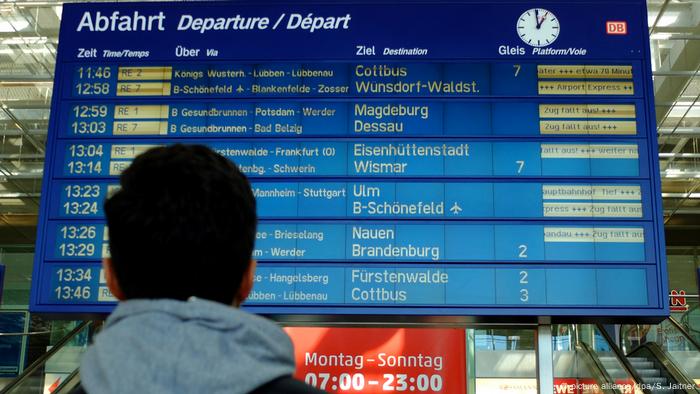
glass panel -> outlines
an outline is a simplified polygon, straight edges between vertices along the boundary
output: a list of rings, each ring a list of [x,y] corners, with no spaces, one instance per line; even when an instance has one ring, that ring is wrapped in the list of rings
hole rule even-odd
[[[29,324],[29,312],[20,310],[16,311],[0,310],[0,331],[3,335],[0,336],[0,378],[0,382],[5,379],[14,378],[20,374],[24,368],[26,358],[27,336],[22,334],[27,332]]]
[[[0,391],[30,365],[49,351],[53,345],[60,342],[82,322],[57,320],[46,321],[38,315],[31,315],[28,311],[20,309],[16,310],[6,309],[0,309]]]
[[[696,342],[700,342],[700,306],[696,297],[686,297],[686,303],[688,310],[682,313],[676,313],[672,314],[679,322],[687,332]]]
[[[682,315],[690,309],[692,303],[697,303],[697,298],[689,297],[696,295],[698,290],[696,268],[696,256],[690,255],[673,255],[669,254],[667,257],[667,263],[669,279],[670,303],[670,307],[671,315],[681,322]],[[700,200],[691,199],[687,199],[688,203],[695,203],[700,202]],[[673,203],[676,205],[682,200],[679,199]],[[685,208],[690,208],[690,206],[683,202]]]
[[[80,359],[87,349],[90,337],[92,334],[92,325],[87,325],[70,340],[58,349],[58,351],[50,356],[42,365],[30,372],[29,376],[24,380],[5,394],[43,394],[47,388],[52,386],[57,387],[61,382],[65,378],[79,367]]]
[[[537,394],[537,382],[535,340],[537,332],[533,329],[474,329],[475,390],[476,394],[495,394],[502,393]]]
[[[599,392],[598,388],[602,382],[598,382],[593,376],[595,376],[589,369],[583,359],[583,355],[577,347],[576,330],[576,326],[570,325],[552,325],[552,339],[554,378],[555,392],[581,392],[583,391],[592,393]]]
[[[3,249],[0,249],[0,256],[6,269],[6,276],[4,286],[0,295],[1,302],[0,309],[26,309],[29,303],[34,253],[17,253],[7,252]]]

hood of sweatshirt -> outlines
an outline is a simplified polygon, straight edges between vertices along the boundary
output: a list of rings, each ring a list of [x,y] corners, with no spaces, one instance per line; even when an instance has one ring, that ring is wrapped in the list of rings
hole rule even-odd
[[[276,378],[294,374],[294,354],[290,339],[277,325],[266,319],[220,303],[194,298],[186,302],[173,300],[131,300],[119,304],[82,359],[80,371],[83,386],[89,394],[104,393],[110,394],[123,393],[225,393],[230,394],[247,393]]]

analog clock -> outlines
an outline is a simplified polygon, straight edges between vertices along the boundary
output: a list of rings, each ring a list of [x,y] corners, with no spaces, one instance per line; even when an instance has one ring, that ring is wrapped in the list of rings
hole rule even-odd
[[[521,39],[529,45],[536,47],[544,47],[553,43],[557,38],[560,32],[560,26],[558,18],[550,11],[540,8],[534,8],[524,12],[517,21],[517,32]]]

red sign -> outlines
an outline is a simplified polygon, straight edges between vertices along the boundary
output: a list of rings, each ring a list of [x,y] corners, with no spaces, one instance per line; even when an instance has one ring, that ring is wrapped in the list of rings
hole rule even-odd
[[[553,392],[556,394],[600,394],[613,389],[622,394],[635,394],[635,389],[634,383],[632,380],[624,379],[619,379],[615,381],[614,386],[608,387],[602,386],[593,379],[561,378],[554,378],[554,388]]]
[[[554,379],[554,388],[553,392],[556,394],[579,394],[578,385],[578,379]]]
[[[554,378],[554,388],[553,392],[556,394],[601,394],[604,392],[598,383],[593,379],[560,378]]]
[[[685,290],[681,290],[679,291],[675,290],[671,290],[670,295],[670,312],[684,312],[689,309],[689,305],[687,303]]]
[[[402,329],[380,328],[312,328],[290,327],[285,329],[294,343],[297,368],[295,377],[319,388],[334,393],[376,393],[399,392],[466,394],[466,359],[464,330],[454,329]]]
[[[609,35],[627,35],[627,21],[606,21],[606,33]]]

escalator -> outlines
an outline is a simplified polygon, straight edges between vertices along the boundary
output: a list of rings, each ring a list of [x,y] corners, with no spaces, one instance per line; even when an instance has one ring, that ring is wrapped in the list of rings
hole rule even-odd
[[[580,324],[576,325],[553,325],[553,334],[555,393],[569,393],[642,394],[650,393],[639,389],[640,378],[627,362],[624,356],[614,344],[602,334],[600,328],[592,324]],[[572,376],[576,376],[577,389],[557,387],[557,382],[570,381]]]
[[[655,388],[649,391],[656,392],[672,392],[669,378],[662,369],[658,367],[654,360],[641,356],[639,357],[629,357],[627,358],[631,366],[638,374],[642,383]]]
[[[579,375],[588,377],[579,380],[586,382],[593,382],[603,390],[593,390],[589,392],[642,393],[648,394],[667,393],[675,394],[690,393],[700,393],[697,384],[700,380],[700,347],[682,328],[674,319],[668,319],[657,325],[626,325],[621,327],[621,348],[615,345],[617,341],[599,324],[570,325],[564,330],[554,328],[553,339],[557,338],[556,331],[574,333],[568,337],[574,343],[564,350],[575,352],[587,371]],[[555,339],[555,375],[557,372],[556,351],[558,344]]]
[[[87,344],[101,324],[85,320],[67,334],[50,349],[24,370],[22,374],[1,390],[0,394],[43,394],[46,390],[53,394],[67,394],[79,381],[78,369],[81,357],[87,349]]]
[[[631,366],[636,372],[649,391],[653,393],[700,393],[697,384],[700,380],[700,346],[683,328],[675,319],[669,318],[657,325],[621,325],[620,330],[620,338],[621,348]]]

